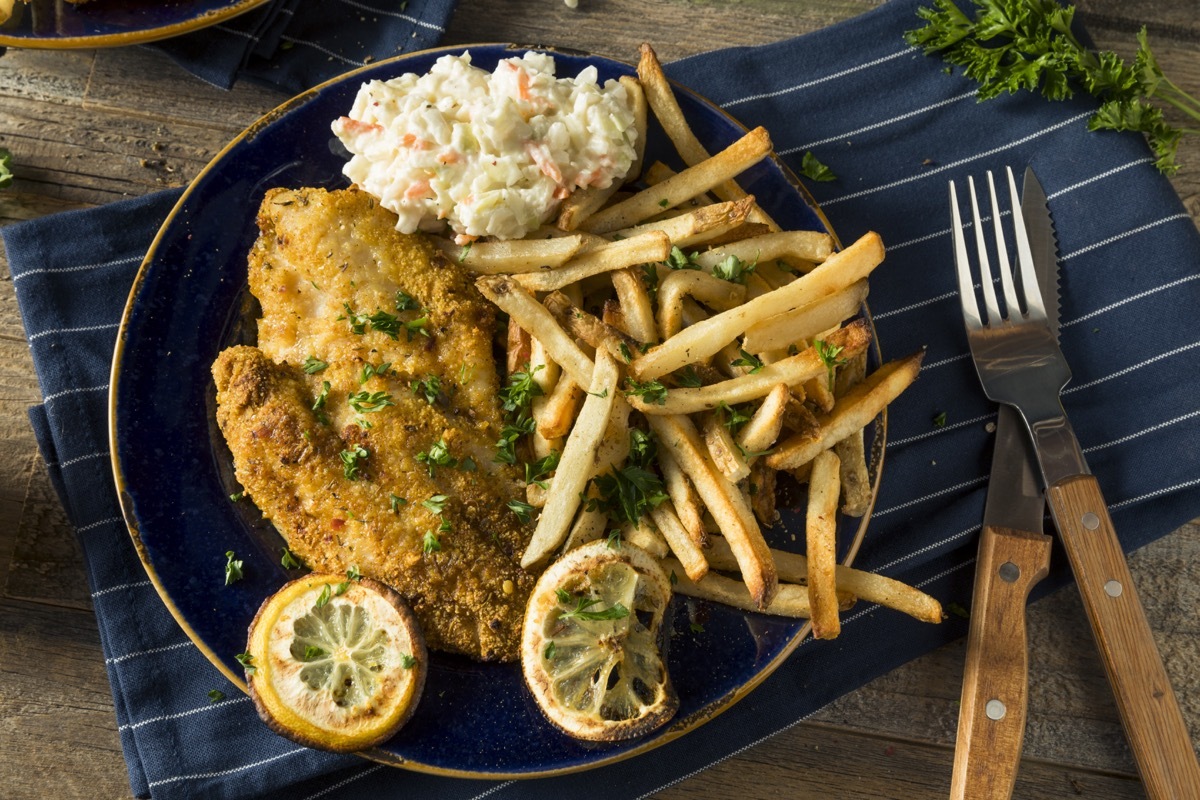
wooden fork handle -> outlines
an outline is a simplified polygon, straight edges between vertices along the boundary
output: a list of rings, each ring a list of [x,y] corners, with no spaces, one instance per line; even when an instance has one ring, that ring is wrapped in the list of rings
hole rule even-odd
[[[979,545],[951,789],[951,800],[1004,800],[1011,796],[1018,768],[1025,729],[1028,680],[1028,653],[1025,609],[1030,589],[1048,573],[1052,539],[1046,535],[985,525]]]
[[[1148,797],[1152,800],[1177,800],[1181,798],[1200,798],[1200,770],[1189,732],[1161,659],[1099,487],[1093,475],[1081,475],[1062,480],[1047,489],[1047,498],[1064,544],[1113,691],[1128,740]]]

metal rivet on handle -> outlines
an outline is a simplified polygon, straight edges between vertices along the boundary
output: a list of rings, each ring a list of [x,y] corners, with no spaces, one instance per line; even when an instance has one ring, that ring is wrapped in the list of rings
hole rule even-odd
[[[1082,516],[1081,521],[1085,528],[1089,530],[1095,530],[1099,527],[1100,523],[1099,517],[1094,512],[1087,512]]]
[[[988,718],[994,721],[1001,720],[1006,714],[1006,707],[1004,703],[996,698],[988,701],[985,707],[985,712]]]
[[[1115,598],[1120,596],[1123,591],[1123,586],[1118,580],[1110,580],[1104,584],[1104,591],[1111,597]]]
[[[1012,562],[1006,562],[999,567],[998,573],[1000,578],[1006,582],[1013,583],[1020,577],[1020,570],[1018,566]]]

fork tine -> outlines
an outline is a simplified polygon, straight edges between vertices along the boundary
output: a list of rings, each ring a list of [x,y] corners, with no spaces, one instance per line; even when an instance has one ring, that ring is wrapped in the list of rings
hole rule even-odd
[[[956,270],[958,280],[960,301],[967,330],[977,330],[983,327],[974,290],[968,254],[963,233],[958,201],[954,181],[949,181],[949,187]]]
[[[1012,206],[1023,295],[1029,319],[1047,320],[1045,307],[1036,273],[1024,219],[1020,211],[1020,202],[1011,168],[1006,168]]]
[[[972,176],[968,178],[976,244],[981,274],[980,282],[987,311],[987,323],[991,326],[1000,322],[1001,318],[994,288],[993,279],[987,251],[987,244],[977,202],[977,194]]]
[[[1007,317],[1011,319],[1021,314],[1016,292],[1013,275],[1005,241],[1003,225],[992,172],[988,171],[987,175],[989,192],[992,210],[998,263],[1005,301]],[[1015,206],[1013,212],[1014,216],[1019,215],[1019,210]]]

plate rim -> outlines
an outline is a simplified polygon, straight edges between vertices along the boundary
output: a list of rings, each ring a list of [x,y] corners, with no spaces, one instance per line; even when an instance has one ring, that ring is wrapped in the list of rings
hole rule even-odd
[[[44,36],[18,36],[0,33],[0,46],[29,49],[65,50],[116,47],[149,43],[197,31],[228,20],[270,2],[270,0],[236,0],[227,7],[205,13],[184,21],[137,30],[106,34],[56,37]]]
[[[172,617],[205,658],[244,694],[249,692],[243,675],[231,670],[193,629],[162,582],[145,547],[123,473],[117,433],[117,395],[130,317],[153,259],[167,231],[198,184],[212,171],[227,153],[327,87],[353,79],[357,75],[390,64],[436,53],[459,53],[475,48],[501,48],[515,51],[535,51],[606,60],[634,70],[636,66],[620,59],[549,45],[522,45],[506,42],[477,42],[437,46],[401,54],[342,73],[290,98],[263,114],[221,148],[189,183],[159,227],[138,268],[126,300],[116,338],[110,372],[107,415],[110,460],[121,513],[144,571]],[[381,764],[437,776],[481,780],[506,780],[563,776],[607,766],[648,752],[694,731],[734,706],[774,673],[811,633],[811,621],[805,621],[787,644],[750,679],[682,721],[672,720],[667,730],[628,749],[589,762],[548,769],[488,772],[450,768],[407,759],[377,746],[355,753],[363,758]],[[846,555],[840,563],[851,565],[866,535],[878,497],[886,452],[888,415],[886,406],[873,421],[877,428],[872,450],[870,503],[851,537]],[[768,155],[824,226],[839,251],[843,245],[822,209],[789,166],[773,151]],[[703,94],[668,78],[674,91],[687,93],[725,118],[734,128],[747,132],[747,126]],[[866,302],[861,305],[871,334],[870,351],[881,364],[882,355],[872,315]]]

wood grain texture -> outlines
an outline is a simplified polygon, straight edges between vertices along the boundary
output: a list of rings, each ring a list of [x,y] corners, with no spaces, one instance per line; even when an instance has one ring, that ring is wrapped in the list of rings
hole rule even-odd
[[[130,796],[94,619],[79,600],[88,593],[70,569],[75,537],[63,514],[53,510],[25,411],[40,395],[4,260],[0,255],[0,605],[0,794],[13,800],[123,798]],[[286,98],[250,85],[223,94],[146,48],[116,50],[66,52],[10,50],[0,61],[0,145],[15,152],[15,186],[0,193],[0,225],[186,183],[229,141],[235,131]],[[948,792],[966,642],[958,642],[922,657],[840,699],[808,720],[656,795],[660,800],[833,797],[841,800],[946,798]],[[509,41],[569,46],[632,62],[642,41],[651,41],[665,61],[725,46],[761,44],[810,31],[876,7],[880,0],[584,0],[574,12],[558,0],[503,0],[504,14],[496,13],[498,0],[460,0],[444,42]],[[1029,704],[1025,751],[1013,796],[1022,800],[1083,797],[1093,800],[1131,800],[1144,797],[1078,593],[1069,587],[1028,608]],[[1179,696],[1194,741],[1200,738],[1200,525],[1192,524],[1132,554],[1129,561],[1166,668]],[[1192,95],[1200,93],[1200,38],[1194,0],[1080,0],[1081,13],[1099,46],[1130,55],[1138,23],[1147,23],[1158,59],[1168,75]],[[1200,137],[1190,137],[1180,147],[1181,170],[1171,182],[1194,218],[1200,218]]]
[[[1096,479],[1088,474],[1061,481],[1047,489],[1047,499],[1072,567],[1140,775],[1151,800],[1200,797],[1200,771],[1190,734],[1163,663]]]
[[[1052,540],[1043,534],[985,526],[980,537],[969,630],[951,786],[951,800],[1004,799],[1011,797],[1019,765],[1026,724],[1028,692],[1028,654],[1025,608],[1030,590],[1048,574]]]

